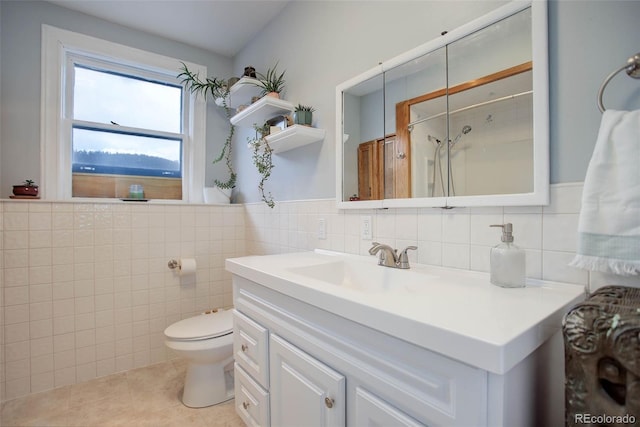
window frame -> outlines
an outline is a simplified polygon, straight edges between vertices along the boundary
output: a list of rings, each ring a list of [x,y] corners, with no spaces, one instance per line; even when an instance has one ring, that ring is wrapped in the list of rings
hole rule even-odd
[[[66,70],[71,62],[70,57],[79,56],[100,62],[105,61],[148,71],[150,75],[176,76],[176,83],[180,83],[177,78],[183,63],[191,70],[202,75],[207,75],[207,70],[205,66],[153,53],[43,24],[42,31],[41,165],[43,179],[40,188],[41,197],[48,200],[111,201],[118,199],[72,197],[72,171],[71,132],[72,122],[65,113],[73,101],[67,98],[66,85],[70,84]],[[187,90],[183,91],[183,130],[184,138],[182,150],[182,200],[162,199],[162,202],[179,202],[202,203],[205,172],[205,161],[206,101]]]

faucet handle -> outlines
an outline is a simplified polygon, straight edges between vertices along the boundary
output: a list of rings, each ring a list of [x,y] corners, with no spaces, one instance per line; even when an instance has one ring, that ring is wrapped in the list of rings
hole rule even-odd
[[[407,251],[410,250],[416,250],[419,248],[416,246],[409,246],[402,250],[398,256],[397,267],[403,269],[408,269],[410,268],[408,256]]]

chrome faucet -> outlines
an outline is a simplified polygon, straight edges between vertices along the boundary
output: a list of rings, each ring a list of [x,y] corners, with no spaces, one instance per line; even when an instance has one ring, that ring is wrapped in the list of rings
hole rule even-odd
[[[410,268],[408,256],[407,251],[410,250],[418,250],[417,246],[409,246],[407,247],[401,251],[398,257],[396,265],[397,265],[397,268],[404,269],[408,269]]]
[[[394,268],[405,269],[409,269],[410,267],[407,252],[409,250],[416,250],[417,246],[409,246],[402,250],[398,256],[397,250],[385,244],[381,244],[377,242],[373,242],[369,252],[371,255],[375,255],[379,252],[379,256],[378,265]]]
[[[369,252],[371,255],[375,255],[380,252],[378,264],[379,265],[390,267],[396,267],[397,259],[397,254],[396,250],[385,244],[381,244],[377,242],[373,242]]]

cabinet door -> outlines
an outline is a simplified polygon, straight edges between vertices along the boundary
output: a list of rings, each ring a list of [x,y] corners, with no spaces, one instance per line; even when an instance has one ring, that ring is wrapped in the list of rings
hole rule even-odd
[[[345,377],[303,351],[295,347],[276,335],[270,334],[270,367],[271,425],[281,427],[304,427],[325,426],[337,427],[345,425]]]
[[[426,427],[422,424],[390,404],[360,387],[356,387],[355,400],[354,404],[355,408],[354,413],[355,427],[376,427],[380,426],[411,427]]]

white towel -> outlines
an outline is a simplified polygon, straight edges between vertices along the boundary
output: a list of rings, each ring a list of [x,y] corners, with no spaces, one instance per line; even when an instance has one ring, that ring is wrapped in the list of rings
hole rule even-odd
[[[606,110],[603,114],[597,141],[588,167],[584,185],[578,228],[578,245],[577,254],[570,265],[576,267],[597,271],[622,275],[640,275],[640,110],[627,112],[623,111]]]

